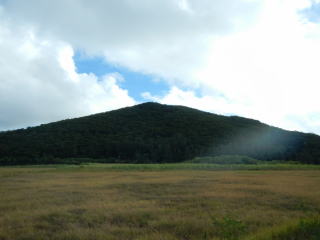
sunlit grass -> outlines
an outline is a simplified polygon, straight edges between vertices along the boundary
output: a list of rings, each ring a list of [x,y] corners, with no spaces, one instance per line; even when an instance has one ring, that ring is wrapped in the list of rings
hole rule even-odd
[[[313,229],[317,221],[307,220],[308,224],[301,226],[301,219],[316,219],[320,212],[320,171],[309,167],[307,171],[295,168],[289,168],[275,171],[261,167],[259,172],[242,165],[243,170],[223,171],[212,165],[186,164],[132,165],[126,164],[91,164],[76,166],[76,165],[13,167],[0,168],[0,240],[16,240],[47,239],[51,240],[74,239],[135,239],[139,240],[154,239],[165,240],[192,239],[263,239],[277,239],[285,234],[301,235],[301,228]]]

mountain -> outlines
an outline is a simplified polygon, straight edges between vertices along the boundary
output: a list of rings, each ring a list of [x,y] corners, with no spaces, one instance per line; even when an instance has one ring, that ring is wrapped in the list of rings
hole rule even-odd
[[[52,163],[58,161],[57,159],[76,158],[90,158],[94,161],[117,162],[180,162],[198,156],[213,156],[225,154],[233,154],[244,155],[263,160],[293,160],[308,163],[320,163],[320,136],[296,132],[287,131],[267,125],[255,120],[234,116],[227,117],[180,106],[163,105],[156,103],[144,103],[135,106],[79,118],[65,120],[30,128],[4,132],[0,132],[0,164],[21,164]]]

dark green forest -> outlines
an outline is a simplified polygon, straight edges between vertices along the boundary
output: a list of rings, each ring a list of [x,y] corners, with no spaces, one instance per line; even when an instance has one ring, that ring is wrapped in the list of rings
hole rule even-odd
[[[181,162],[198,156],[239,155],[247,156],[261,160],[284,160],[320,164],[320,136],[297,132],[287,131],[267,125],[255,120],[234,116],[228,117],[205,112],[190,108],[181,106],[162,105],[157,103],[145,103],[135,106],[79,118],[65,120],[30,128],[11,131],[0,132],[0,165],[58,163],[68,161],[114,162],[145,163]]]

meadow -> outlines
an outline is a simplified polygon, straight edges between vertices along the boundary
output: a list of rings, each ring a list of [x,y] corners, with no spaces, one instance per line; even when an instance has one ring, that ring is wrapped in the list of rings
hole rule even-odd
[[[97,164],[0,167],[0,240],[82,240],[86,239],[109,240],[193,240],[197,239],[212,240],[254,240],[286,239],[291,240],[320,239],[320,166],[292,164],[233,165],[199,164],[186,163],[182,164]]]

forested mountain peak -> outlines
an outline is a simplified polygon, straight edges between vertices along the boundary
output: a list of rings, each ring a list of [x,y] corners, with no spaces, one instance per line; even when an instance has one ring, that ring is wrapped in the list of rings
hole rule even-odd
[[[303,162],[320,163],[320,137],[316,135],[287,131],[267,125],[255,120],[234,116],[224,116],[210,113],[182,106],[165,105],[152,102],[148,102],[134,106],[78,118],[65,120],[30,128],[0,133],[0,160],[2,164],[41,163],[51,162],[58,158],[88,158],[119,162],[179,162],[198,156],[214,156],[224,154],[236,154],[248,156],[263,160],[297,160]]]

